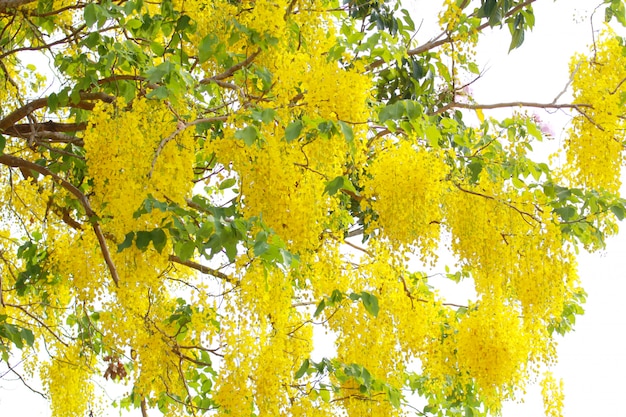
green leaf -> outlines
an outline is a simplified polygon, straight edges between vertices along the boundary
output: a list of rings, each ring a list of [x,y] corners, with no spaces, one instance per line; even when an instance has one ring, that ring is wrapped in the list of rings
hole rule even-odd
[[[5,338],[11,341],[17,348],[22,349],[23,347],[23,342],[21,333],[18,327],[14,325],[7,323],[3,323],[0,327],[0,338]]]
[[[184,261],[188,260],[193,256],[196,246],[194,242],[190,241],[186,241],[184,242],[178,242],[174,247],[174,251],[176,255]]]
[[[167,236],[163,229],[159,228],[152,230],[151,234],[151,238],[153,243],[154,248],[160,253],[161,253],[165,246],[167,241]]]
[[[96,9],[97,5],[93,3],[89,3],[85,6],[84,11],[84,16],[85,22],[88,27],[91,27],[97,20],[97,14]]]
[[[148,98],[155,98],[161,100],[167,99],[170,95],[170,92],[167,87],[163,86],[158,86],[157,88],[149,92],[146,96]]]
[[[342,121],[339,121],[338,123],[344,136],[346,140],[346,142],[351,143],[354,141],[354,133],[352,127],[350,126],[346,123]]]
[[[203,63],[213,56],[215,50],[214,46],[218,41],[218,37],[214,34],[209,34],[203,38],[200,42],[198,54],[199,63]]]
[[[125,249],[130,247],[131,246],[135,236],[135,232],[130,232],[128,233],[127,233],[123,242],[122,243],[118,245],[118,249],[117,251],[118,253]]]
[[[309,359],[305,359],[302,364],[300,368],[298,370],[295,375],[295,379],[299,379],[300,378],[305,374],[309,367]]]
[[[467,64],[469,72],[477,75],[480,74],[480,70],[477,64],[473,62],[470,62]]]
[[[55,112],[57,110],[59,102],[57,93],[51,93],[48,97],[47,101],[47,105],[49,109],[51,112]]]
[[[576,216],[577,212],[574,208],[570,206],[568,206],[564,207],[558,208],[554,210],[563,220],[564,221],[568,221]]]
[[[337,193],[340,189],[344,189],[353,193],[357,194],[357,191],[351,181],[345,176],[340,176],[328,182],[324,190],[324,194],[328,193],[329,196],[332,196]]]
[[[363,291],[361,294],[361,299],[364,306],[368,313],[375,317],[377,317],[379,310],[378,300],[377,297],[367,292]]]
[[[388,391],[388,398],[393,407],[398,409],[401,405],[401,397],[402,399],[401,393],[397,389],[390,387]]]
[[[125,24],[127,28],[132,29],[137,29],[141,28],[143,24],[139,19],[134,18],[127,20]]]
[[[152,41],[150,44],[150,48],[153,53],[157,56],[163,56],[164,52],[165,52],[165,48],[160,42]]]
[[[235,138],[243,140],[246,145],[250,146],[255,143],[258,135],[258,131],[256,127],[251,125],[235,132]]]
[[[314,313],[314,317],[318,317],[319,316],[326,306],[325,300],[322,300],[318,305]]]
[[[265,108],[263,109],[256,109],[251,112],[251,116],[254,120],[267,124],[273,121],[275,117],[276,113],[276,111],[270,108]]]
[[[470,181],[475,184],[478,180],[480,174],[483,169],[483,162],[479,159],[475,159],[467,166],[470,172]]]
[[[28,346],[32,346],[34,342],[34,335],[32,331],[30,329],[22,328],[20,332],[21,336],[21,338],[25,341]]]
[[[626,213],[624,207],[620,205],[613,205],[609,207],[611,211],[620,221],[624,219]]]
[[[509,49],[509,52],[517,48],[523,44],[524,40],[524,30],[522,29],[515,29],[513,32],[511,41]]]
[[[303,124],[302,121],[298,120],[293,122],[292,122],[286,127],[285,132],[285,139],[287,142],[291,142],[299,137],[301,133],[303,128]]]
[[[328,182],[324,190],[324,193],[328,193],[330,197],[337,193],[338,190],[342,188],[344,181],[344,177],[340,176]]]
[[[513,176],[511,179],[514,186],[516,188],[520,189],[525,188],[526,185],[525,185],[524,181],[518,178],[517,176]]]
[[[356,301],[360,299],[361,299],[361,294],[357,293],[351,293],[350,295],[349,293],[349,297],[352,301]]]
[[[176,27],[176,31],[184,31],[191,27],[191,18],[187,15],[183,15],[177,20]]]
[[[328,403],[329,401],[330,403],[330,391],[326,389],[320,389],[319,392],[319,394],[323,401]]]
[[[440,139],[441,139],[441,133],[438,126],[434,125],[429,125],[425,130],[425,135],[428,142],[430,146],[434,147],[438,147]]]
[[[136,233],[136,244],[137,248],[143,251],[145,251],[148,247],[152,237],[151,232],[145,231],[140,231]]]
[[[230,188],[235,185],[237,181],[236,178],[227,178],[227,179],[220,183],[219,187],[217,187],[221,190],[227,189]]]
[[[76,104],[80,103],[81,99],[80,90],[79,90],[76,88],[71,92],[70,97],[70,101],[72,104]]]
[[[389,120],[397,120],[403,117],[405,113],[405,108],[404,104],[400,101],[395,103],[387,106],[382,109],[379,113],[379,122],[383,123]]]

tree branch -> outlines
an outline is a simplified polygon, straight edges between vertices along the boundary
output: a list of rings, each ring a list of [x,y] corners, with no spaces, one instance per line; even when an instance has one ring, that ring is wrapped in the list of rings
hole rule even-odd
[[[155,154],[152,160],[151,167],[148,176],[149,179],[152,178],[153,172],[156,166],[157,161],[159,156],[163,150],[166,145],[172,140],[180,133],[184,131],[189,125],[183,122],[184,121],[179,121],[176,130],[167,137],[163,138],[160,142],[155,152]]]
[[[258,49],[257,51],[253,53],[249,56],[243,61],[239,63],[234,65],[223,72],[219,74],[200,80],[200,84],[205,84],[226,79],[232,76],[237,71],[251,64],[254,59],[258,56],[262,49]]]
[[[582,113],[580,108],[591,108],[592,106],[588,104],[566,104],[544,103],[528,102],[519,101],[515,102],[508,102],[489,104],[475,104],[455,102],[451,102],[429,114],[430,116],[440,114],[452,108],[459,108],[476,110],[477,109],[494,109],[512,107],[523,107],[559,109],[574,109]]]
[[[430,50],[445,44],[453,42],[454,38],[450,35],[442,39],[441,38],[442,35],[439,36],[424,44],[413,49],[407,51],[407,56],[412,56],[419,55]],[[516,13],[523,8],[535,2],[537,0],[526,0],[510,10],[504,17],[502,21]],[[370,64],[365,69],[369,71],[377,68],[381,66],[386,62],[381,57]],[[476,28],[476,31],[479,32],[490,26],[487,21]]]
[[[48,397],[43,393],[31,387],[25,380],[15,369],[15,367],[20,364],[18,363],[17,365],[13,366],[12,366],[7,362],[8,371],[1,375],[0,374],[0,379],[1,379],[9,372],[11,372],[16,375],[18,379],[22,382],[22,384],[26,387],[31,391],[39,395],[48,401]],[[19,362],[21,363],[22,361]]]
[[[79,34],[82,30],[86,28],[85,23],[75,29],[70,34],[63,38],[55,41],[48,44],[43,44],[40,46],[26,46],[12,49],[7,51],[0,54],[0,61],[7,56],[18,53],[24,51],[37,51],[45,49],[49,50],[53,46],[59,45],[66,44]]]
[[[8,114],[4,119],[0,120],[0,131],[6,130],[20,120],[37,110],[48,106],[48,97],[44,97],[32,101]],[[94,104],[89,101],[98,100],[108,103],[112,103],[115,99],[115,97],[102,93],[98,92],[96,93],[80,93],[80,101],[76,103],[69,102],[67,107],[72,107],[85,109],[89,110],[93,109]]]
[[[211,275],[215,277],[223,280],[232,284],[237,284],[236,280],[229,276],[219,271],[201,264],[188,260],[183,260],[175,255],[170,255],[169,260],[176,263],[189,267],[198,271],[205,274]]]
[[[142,417],[148,417],[147,410],[146,399],[142,395],[140,403],[140,407],[142,415]]]
[[[12,167],[20,168],[24,168],[50,177],[77,198],[83,207],[87,216],[92,224],[92,227],[97,238],[103,257],[116,286],[119,286],[119,276],[112,260],[110,252],[107,245],[102,231],[99,224],[96,220],[97,216],[92,208],[88,199],[78,188],[63,178],[52,172],[45,167],[24,159],[10,155],[4,154],[0,156],[0,164]]]
[[[0,13],[5,13],[10,9],[15,9],[21,6],[23,6],[27,4],[35,2],[35,0],[0,0]]]
[[[37,124],[36,129],[42,127],[43,131],[54,132],[73,132],[85,130],[87,126],[87,122],[75,123],[60,123],[49,120],[49,121]],[[25,123],[23,124],[15,124],[9,127],[2,132],[3,134],[16,135],[31,134],[31,125]]]
[[[508,202],[504,201],[492,196],[480,193],[463,188],[458,184],[454,184],[459,190],[473,195],[478,196],[495,201],[501,203],[510,208],[518,212],[526,222],[530,224],[526,218],[527,216],[533,220],[538,223],[541,223],[541,220],[531,214],[521,210]]]

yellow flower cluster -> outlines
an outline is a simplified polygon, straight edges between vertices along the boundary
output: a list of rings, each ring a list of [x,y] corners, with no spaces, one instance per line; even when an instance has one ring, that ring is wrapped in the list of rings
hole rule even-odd
[[[623,104],[624,80],[626,76],[626,57],[617,37],[605,34],[594,46],[593,56],[576,55],[570,63],[570,71],[573,77],[574,103],[578,105],[576,110],[580,113],[574,119],[566,145],[567,163],[573,167],[567,178],[576,186],[584,186],[595,189],[604,189],[611,192],[618,192],[621,184],[620,174],[623,161],[624,121],[620,115]]]
[[[133,245],[119,253],[115,249],[129,231],[151,230],[161,226],[166,214],[156,211],[136,219],[133,214],[150,194],[161,201],[168,200],[184,205],[192,186],[195,145],[193,135],[171,111],[166,103],[139,98],[130,103],[99,104],[92,113],[84,137],[88,172],[92,186],[90,200],[107,240],[113,261],[120,276],[119,286],[113,293],[109,273],[104,264],[100,247],[93,232],[88,228],[74,235],[60,235],[55,241],[50,260],[62,275],[68,277],[67,283],[74,295],[88,306],[105,310],[98,325],[105,345],[114,352],[121,348],[123,354],[130,345],[138,359],[133,374],[138,392],[147,397],[163,391],[181,393],[185,390],[179,375],[184,369],[171,354],[174,330],[161,322],[173,312],[171,296],[167,294],[163,273],[168,267],[168,246],[164,255],[151,248],[143,252]],[[171,380],[179,382],[164,383]]]
[[[57,417],[72,417],[78,415],[86,415],[90,403],[84,400],[87,398],[93,398],[93,384],[90,379],[92,372],[90,368],[94,364],[92,359],[85,356],[78,345],[73,345],[65,347],[57,343],[55,355],[50,362],[41,368],[41,378],[45,385],[50,397],[52,416]]]
[[[442,28],[449,32],[455,30],[458,24],[460,23],[463,13],[462,9],[458,5],[456,0],[445,0],[443,5],[442,10],[439,15],[439,23]]]
[[[427,295],[422,293],[413,285],[403,269],[403,261],[391,253],[390,247],[383,242],[372,240],[370,246],[375,258],[363,255],[352,286],[354,292],[367,291],[378,298],[380,310],[376,318],[366,312],[361,302],[343,308],[333,317],[329,327],[339,335],[336,342],[338,359],[347,364],[356,363],[363,365],[374,378],[381,380],[393,387],[402,387],[404,374],[410,364],[421,360],[425,351],[426,341],[439,332],[438,320],[439,306]],[[357,396],[343,404],[349,415],[388,416],[402,415],[401,410],[393,408],[387,401],[375,401],[382,394],[372,395],[372,401],[365,401]],[[345,396],[351,396],[360,388],[350,381],[342,387]]]
[[[478,294],[511,297],[520,302],[525,312],[543,320],[560,316],[564,299],[577,280],[573,251],[563,246],[560,230],[549,210],[536,210],[537,196],[526,191],[519,193],[514,189],[506,190],[483,175],[478,186],[460,186],[446,196],[446,224],[452,235],[452,251],[459,256],[461,264],[472,273]],[[561,277],[558,281],[553,277]]]
[[[191,129],[180,130],[180,126],[185,123],[169,110],[166,103],[139,98],[127,105],[121,101],[111,105],[99,104],[91,114],[90,123],[84,138],[89,174],[93,181],[93,201],[100,217],[111,216],[106,222],[107,230],[120,239],[136,224],[133,214],[149,194],[160,200],[165,198],[180,204],[184,203],[192,185],[193,172],[192,168],[195,161],[195,146]]]
[[[166,215],[156,210],[137,219],[132,216],[150,194],[160,201],[169,200],[184,206],[186,197],[191,190],[195,157],[195,145],[191,129],[184,129],[184,120],[178,120],[165,103],[139,98],[128,104],[120,101],[112,105],[100,104],[93,111],[84,137],[88,172],[93,184],[91,201],[94,209],[100,217],[104,231],[113,237],[113,241],[120,244],[129,231],[151,230],[161,225]],[[122,280],[130,287],[145,279],[154,281],[166,265],[167,259],[156,255],[156,251],[141,252],[134,247],[112,256],[121,269]],[[146,283],[150,287],[157,282]]]
[[[269,126],[263,129],[263,145],[245,146],[241,140],[235,138],[232,129],[222,138],[207,145],[207,150],[215,152],[218,159],[226,165],[230,164],[240,178],[245,216],[258,216],[287,242],[291,250],[298,252],[315,247],[318,243],[320,234],[328,220],[327,215],[333,203],[324,193],[327,175],[331,177],[341,175],[341,149],[346,149],[346,145],[341,143],[342,137],[329,140],[318,139],[307,145],[297,142],[288,144],[284,139],[284,128]],[[324,155],[327,159],[319,159],[323,148],[329,151]]]
[[[471,274],[481,301],[458,325],[457,356],[460,368],[473,377],[482,393],[493,402],[490,407],[499,408],[498,396],[506,395],[507,386],[523,387],[525,372],[536,372],[540,364],[554,361],[555,345],[546,329],[549,324],[560,320],[566,300],[570,299],[577,283],[573,248],[564,243],[558,224],[549,210],[540,210],[541,201],[537,201],[538,196],[525,191],[519,191],[491,181],[487,175],[481,175],[478,185],[460,185],[445,197],[445,223],[452,236],[451,250],[458,256],[461,267]]]
[[[546,372],[541,382],[543,400],[544,404],[545,417],[563,417],[564,398],[563,387],[563,380],[557,382],[551,372]]]
[[[381,228],[383,234],[395,247],[416,245],[423,257],[433,256],[438,244],[440,235],[440,224],[442,220],[442,197],[449,185],[446,180],[448,170],[440,152],[422,148],[402,139],[399,143],[387,142],[376,151],[376,156],[368,169],[369,178],[364,181],[364,194],[378,218],[374,224]]]
[[[217,395],[224,413],[231,415],[249,415],[251,408],[256,407],[261,415],[281,415],[298,395],[296,388],[290,386],[293,375],[304,359],[309,357],[312,349],[312,334],[310,326],[302,325],[303,317],[291,306],[293,295],[293,288],[290,276],[279,269],[267,269],[259,262],[255,262],[249,267],[241,281],[240,291],[229,294],[228,299],[227,314],[222,320],[223,334],[227,349],[218,380]]]
[[[478,32],[474,27],[479,21],[479,19],[468,17],[459,6],[457,0],[445,0],[442,10],[439,16],[439,23],[442,29],[447,31],[453,42],[442,44],[442,49],[453,61],[463,65],[469,62],[474,62],[475,49],[478,39]],[[456,78],[457,74],[452,73],[452,77]],[[451,69],[454,71],[454,64]]]
[[[457,356],[460,372],[469,374],[475,381],[477,386],[486,400],[488,409],[499,409],[501,400],[507,397],[507,387],[524,385],[527,376],[525,366],[531,350],[530,339],[519,316],[519,311],[500,300],[492,300],[486,299],[471,310],[458,324],[458,333],[456,337]]]
[[[255,30],[275,37],[278,46],[261,52],[254,60],[254,65],[269,71],[272,76],[271,101],[261,105],[276,112],[277,123],[258,125],[258,143],[247,147],[241,140],[235,138],[236,131],[248,127],[246,122],[234,121],[225,131],[224,137],[207,145],[207,152],[215,152],[219,161],[225,166],[231,166],[240,179],[244,215],[259,216],[290,245],[290,249],[299,252],[311,249],[319,244],[319,236],[329,222],[328,213],[332,211],[338,216],[344,216],[336,207],[336,199],[323,195],[327,182],[342,175],[347,154],[363,156],[362,150],[366,142],[366,127],[354,125],[354,136],[351,146],[341,133],[326,139],[309,131],[325,120],[365,123],[368,113],[367,101],[372,81],[354,69],[342,69],[334,62],[327,60],[325,52],[337,41],[323,14],[303,9],[289,18],[290,25],[286,23],[285,14],[292,1],[259,1],[250,3],[249,10],[241,14],[242,21]],[[299,138],[289,143],[285,140],[285,129],[301,114],[308,116],[302,119],[304,128]],[[294,50],[294,37],[301,40],[299,47]]]

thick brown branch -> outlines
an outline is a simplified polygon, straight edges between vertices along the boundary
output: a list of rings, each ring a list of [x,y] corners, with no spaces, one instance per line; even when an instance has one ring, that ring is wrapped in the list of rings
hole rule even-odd
[[[83,139],[78,137],[67,135],[62,133],[46,131],[36,131],[33,133],[18,133],[13,129],[8,129],[5,131],[0,132],[5,135],[21,138],[25,138],[29,140],[29,144],[33,141],[40,144],[47,143],[71,143],[80,146],[84,145]]]
[[[47,107],[48,103],[48,97],[44,97],[32,101],[17,109],[12,112],[0,121],[0,131],[6,130],[19,121],[30,114],[39,109]],[[68,103],[67,107],[81,108],[91,110],[94,105],[91,101],[96,100],[112,103],[115,99],[115,97],[102,93],[80,93],[80,101],[77,103]]]
[[[116,286],[119,286],[119,277],[115,266],[112,260],[110,252],[107,245],[102,231],[99,224],[96,220],[97,216],[91,207],[90,203],[86,196],[75,186],[63,178],[47,169],[47,168],[24,159],[10,155],[0,155],[0,164],[17,168],[30,170],[51,178],[76,197],[84,208],[85,213],[92,223],[92,227],[97,238],[103,257]]]
[[[4,13],[8,11],[10,9],[15,9],[24,5],[35,2],[35,0],[0,0],[0,13]]]
[[[35,131],[41,130],[51,132],[73,132],[85,130],[87,126],[87,122],[77,123],[61,123],[50,121],[42,123],[35,126]],[[30,134],[32,131],[32,125],[23,123],[25,124],[15,124],[3,131],[4,134],[15,135],[19,135]]]

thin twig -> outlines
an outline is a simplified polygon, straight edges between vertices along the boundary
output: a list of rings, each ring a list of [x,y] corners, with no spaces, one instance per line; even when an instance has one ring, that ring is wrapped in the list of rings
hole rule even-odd
[[[223,80],[229,78],[234,75],[235,72],[251,64],[256,57],[261,51],[260,47],[257,51],[248,56],[245,60],[238,63],[232,66],[225,71],[219,74],[200,80],[200,84],[206,84],[217,81]]]
[[[209,267],[190,260],[183,260],[175,255],[170,255],[169,260],[176,263],[189,267],[205,274],[211,275],[215,277],[223,280],[232,284],[236,284],[236,280],[220,271],[214,269]]]
[[[31,387],[17,371],[11,366],[7,363],[8,371],[6,372],[11,372],[16,375],[21,382],[26,387],[31,391],[39,395],[43,398],[47,400],[48,400],[48,397],[43,393]],[[6,375],[6,373],[2,375],[1,374],[0,379]]]
[[[374,257],[373,253],[370,251],[366,249],[352,243],[344,239],[343,242],[344,243],[351,247],[364,253],[370,256],[370,257]]]
[[[564,94],[572,83],[574,79],[575,75],[578,71],[580,67],[581,63],[582,62],[578,62],[574,70],[571,75],[569,80],[563,89],[554,99],[551,104],[556,104],[556,103],[560,97]]]
[[[40,326],[46,330],[58,341],[63,345],[67,347],[69,345],[64,341],[62,340],[60,336],[55,333],[51,328],[38,317],[32,313],[22,306],[13,304],[6,303],[5,306],[8,307],[15,308],[21,311],[28,316],[37,322]]]
[[[147,410],[146,400],[144,396],[142,396],[141,399],[140,403],[140,407],[142,415],[142,417],[148,417]]]
[[[435,38],[428,42],[416,48],[407,51],[407,56],[412,56],[419,55],[430,50],[445,44],[453,42],[454,38],[450,35],[442,39],[440,38],[447,32],[443,32]],[[537,0],[527,0],[513,8],[505,15],[503,20],[513,15],[523,8],[535,2]],[[385,63],[384,59],[381,58],[376,60],[367,66],[365,70],[370,71],[379,67]],[[488,21],[475,28],[477,32],[479,32],[490,26]]]
[[[505,201],[498,199],[495,197],[470,190],[463,188],[459,183],[454,185],[461,191],[495,201],[501,203],[510,208],[518,212],[526,222],[528,222],[525,217],[526,216],[539,223],[542,221],[531,214],[521,210],[513,205]]]
[[[566,108],[573,109],[580,111],[580,108],[592,108],[592,106],[588,104],[562,104],[517,101],[513,102],[509,102],[486,104],[451,102],[431,113],[428,115],[438,115],[452,108],[459,108],[475,110],[480,109],[494,109],[512,107],[524,107],[541,108],[562,109]]]
[[[176,129],[173,133],[166,137],[162,139],[157,148],[154,156],[152,161],[150,170],[148,174],[148,178],[151,178],[154,170],[156,166],[157,160],[161,152],[163,151],[164,147],[180,133],[184,131],[189,125],[181,121],[179,121]]]

